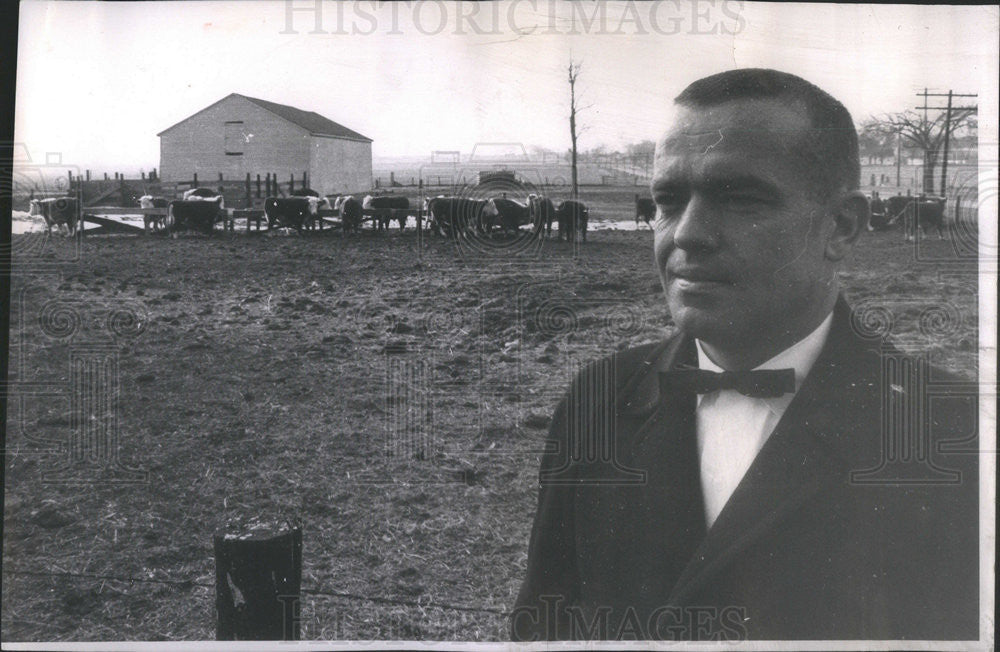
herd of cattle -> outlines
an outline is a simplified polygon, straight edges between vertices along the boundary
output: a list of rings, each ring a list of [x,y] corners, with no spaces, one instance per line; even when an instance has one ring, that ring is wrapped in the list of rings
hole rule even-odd
[[[522,226],[530,226],[533,235],[551,237],[553,222],[557,225],[557,238],[572,241],[577,235],[585,242],[590,209],[582,202],[568,199],[557,206],[549,198],[532,194],[525,204],[502,196],[486,199],[442,195],[424,200],[422,208],[427,227],[441,236],[517,234]],[[338,214],[343,234],[358,233],[366,215],[372,218],[373,229],[388,230],[392,219],[397,220],[401,231],[405,228],[407,217],[418,212],[406,197],[393,195],[367,196],[360,202],[353,196],[324,197],[310,189],[300,189],[288,197],[269,197],[264,200],[263,211],[268,229],[289,228],[298,232],[320,228],[326,215]],[[166,209],[165,213],[147,213],[143,215],[145,231],[176,234],[182,230],[212,234],[216,224],[226,216],[224,196],[207,188],[195,188],[184,193],[182,199],[174,200],[146,195],[138,199],[141,209]],[[67,235],[73,235],[77,228],[77,199],[69,197],[31,200],[30,214],[44,218],[49,234],[54,226],[66,228]]]
[[[532,235],[551,237],[555,221],[558,238],[573,241],[577,236],[585,243],[590,211],[583,202],[568,199],[557,206],[547,197],[531,194],[526,204],[503,196],[484,199],[442,195],[424,200],[422,208],[429,228],[441,236],[517,234],[523,226],[529,226]],[[299,232],[322,227],[323,211],[339,213],[343,234],[359,232],[366,214],[373,218],[373,228],[383,232],[394,218],[403,230],[411,207],[407,197],[394,195],[366,196],[361,202],[352,196],[325,197],[309,189],[301,189],[292,196],[265,198],[264,215],[268,228],[290,228]],[[216,223],[225,217],[224,197],[209,189],[195,188],[184,193],[183,199],[173,200],[145,195],[138,200],[142,209],[167,209],[165,214],[144,214],[144,230],[175,233],[185,230],[212,233]],[[876,191],[870,201],[871,213],[869,230],[884,230],[903,223],[905,239],[914,240],[918,224],[926,237],[934,229],[942,239],[944,234],[945,198],[922,195],[915,197],[898,195],[882,200]],[[68,235],[76,233],[78,209],[75,198],[31,199],[30,214],[44,219],[48,233],[55,227],[65,227]],[[635,224],[641,220],[648,224],[656,217],[656,205],[649,197],[636,197]]]
[[[878,192],[874,192],[870,200],[871,217],[868,227],[869,231],[878,231],[890,229],[897,224],[903,224],[904,238],[909,241],[915,240],[917,225],[922,229],[925,238],[933,228],[937,231],[939,239],[943,239],[946,198],[923,195],[917,197],[897,195],[883,200],[879,197]],[[656,216],[656,206],[653,200],[647,197],[636,197],[636,225],[642,220],[648,225]]]

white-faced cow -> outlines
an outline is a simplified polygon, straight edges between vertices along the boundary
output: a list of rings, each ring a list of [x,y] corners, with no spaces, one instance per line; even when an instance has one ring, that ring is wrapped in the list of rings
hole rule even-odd
[[[75,233],[78,225],[77,220],[77,199],[68,197],[30,200],[29,214],[33,216],[40,216],[45,220],[47,234],[51,235],[52,226],[65,227],[67,238]]]
[[[487,218],[484,214],[488,204],[487,200],[458,197],[439,196],[425,200],[425,211],[430,216],[432,227],[439,235],[448,236],[456,236],[477,231],[482,232],[487,228],[486,224]]]
[[[409,209],[409,200],[406,196],[390,195],[378,196],[366,195],[361,203],[364,210],[390,209]],[[388,230],[391,219],[391,214],[386,210],[386,212],[377,216],[374,221],[375,226],[380,230]],[[406,215],[401,213],[396,218],[399,224],[401,230],[405,229]]]
[[[520,226],[531,223],[529,206],[505,197],[487,199],[487,205],[483,212],[483,223],[484,229],[488,234],[492,229],[493,225],[499,225],[504,234],[516,235]]]
[[[149,195],[140,196],[139,201],[140,208],[145,209],[164,208],[168,207],[169,202],[166,198]],[[156,215],[143,215],[144,227],[145,232],[150,232],[151,224],[157,230],[162,230],[164,227],[164,216]]]
[[[573,241],[576,233],[580,232],[582,241],[586,243],[586,236],[589,218],[589,210],[584,203],[576,200],[566,200],[561,203],[557,210],[557,217],[559,232],[559,239],[563,239],[563,234],[565,233],[567,241]]]
[[[321,218],[318,214],[319,209],[330,209],[330,204],[326,198],[312,195],[302,195],[304,196],[281,197],[269,197],[264,200],[264,211],[268,221],[268,228],[291,228],[299,232],[306,228],[313,228]]]
[[[224,210],[222,196],[217,196],[214,201],[205,198],[171,201],[168,205],[168,212],[166,220],[166,226],[174,238],[181,230],[192,230],[211,235],[214,230],[214,225],[222,215]]]

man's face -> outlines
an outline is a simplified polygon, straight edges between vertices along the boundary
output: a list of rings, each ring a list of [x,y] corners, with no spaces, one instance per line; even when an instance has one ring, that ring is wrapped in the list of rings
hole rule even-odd
[[[688,333],[724,350],[796,334],[806,322],[815,327],[829,309],[835,269],[823,252],[834,225],[830,210],[813,191],[803,171],[804,158],[798,154],[809,125],[805,110],[773,100],[738,100],[707,108],[681,108],[676,123],[657,144],[651,192],[657,207],[654,245],[656,262],[674,322]]]

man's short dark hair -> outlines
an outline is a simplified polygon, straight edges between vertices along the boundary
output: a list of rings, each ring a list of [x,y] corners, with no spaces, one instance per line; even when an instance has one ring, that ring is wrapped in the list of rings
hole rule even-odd
[[[851,115],[840,102],[814,84],[792,74],[770,69],[749,68],[722,72],[693,82],[674,99],[676,104],[695,108],[715,106],[732,100],[749,99],[775,99],[800,102],[805,108],[813,130],[803,144],[802,152],[811,170],[810,179],[817,183],[817,188],[825,198],[841,188],[853,190],[860,186],[860,169],[858,137]]]

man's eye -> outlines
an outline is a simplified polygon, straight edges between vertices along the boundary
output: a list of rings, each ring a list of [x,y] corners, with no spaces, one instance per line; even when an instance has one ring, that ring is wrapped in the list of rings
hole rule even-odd
[[[653,198],[657,206],[665,210],[674,210],[683,207],[687,201],[687,197],[679,193],[665,193],[661,194],[658,194]]]

